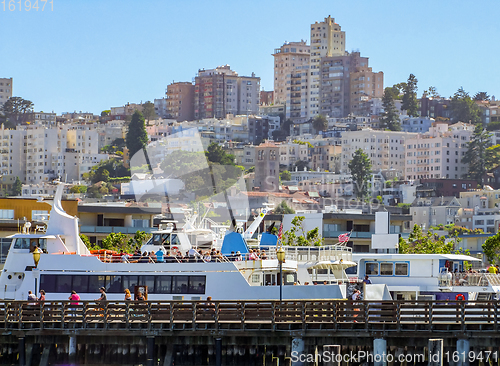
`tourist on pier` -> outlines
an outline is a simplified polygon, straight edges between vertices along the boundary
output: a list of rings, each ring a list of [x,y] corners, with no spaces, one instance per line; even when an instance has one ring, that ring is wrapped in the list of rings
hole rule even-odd
[[[29,291],[28,293],[28,297],[27,300],[30,301],[35,301],[37,300],[36,295],[31,292],[33,291]],[[35,305],[35,303],[31,303],[28,305]]]
[[[364,284],[372,284],[371,280],[370,280],[368,275],[365,275],[364,281],[363,279]]]
[[[142,255],[139,260],[139,263],[150,263],[151,261],[151,259],[148,254],[146,250]]]
[[[157,259],[157,256],[156,255],[152,250],[149,255],[152,263],[156,263]]]
[[[40,297],[38,299],[39,302],[44,302],[45,300],[45,292],[44,290],[40,290],[39,293],[40,293]]]
[[[123,300],[127,301],[131,301],[132,299],[131,293],[129,289],[126,289],[124,290],[125,294],[125,299]]]
[[[99,290],[101,295],[100,298],[99,298],[94,301],[104,304],[105,301],[107,301],[107,297],[106,292],[104,287],[101,287]]]
[[[129,258],[128,254],[122,251],[120,261],[123,263],[127,263],[129,262]]]
[[[488,268],[488,272],[490,273],[497,274],[498,272],[497,273],[497,269],[493,264]]]
[[[268,259],[267,255],[265,251],[266,250],[262,250],[261,255],[261,259],[264,260]]]
[[[242,261],[242,256],[240,252],[241,251],[237,251],[236,253],[236,257],[235,260],[238,261]]]
[[[142,292],[138,292],[138,295],[136,301],[145,301],[145,298]]]
[[[80,296],[73,290],[71,293],[71,294],[68,299],[72,302],[70,302],[71,307],[70,308],[71,312],[71,316],[76,316],[75,311],[76,313],[76,308],[75,306],[79,304]]]

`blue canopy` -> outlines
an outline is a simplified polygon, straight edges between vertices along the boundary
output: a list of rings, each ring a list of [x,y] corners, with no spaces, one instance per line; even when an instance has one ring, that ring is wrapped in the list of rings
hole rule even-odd
[[[234,232],[230,231],[225,235],[221,249],[221,254],[226,256],[231,255],[231,251],[232,252],[236,253],[238,250],[242,255],[250,253],[249,252],[247,245],[241,233]]]
[[[276,235],[265,232],[265,233],[262,234],[260,242],[260,246],[276,246],[277,244],[278,238]]]

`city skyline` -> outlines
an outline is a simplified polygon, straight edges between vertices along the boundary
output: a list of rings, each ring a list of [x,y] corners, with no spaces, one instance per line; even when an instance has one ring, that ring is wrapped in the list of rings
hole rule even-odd
[[[355,7],[346,3],[319,1],[314,6],[296,1],[266,3],[262,1],[244,4],[215,1],[209,4],[191,1],[180,4],[154,0],[144,3],[125,1],[109,1],[105,3],[89,0],[84,3],[54,2],[54,9],[35,12],[25,10],[12,12],[0,10],[0,31],[3,35],[1,44],[0,77],[14,77],[14,95],[34,101],[36,111],[70,112],[79,110],[97,113],[111,107],[163,97],[167,86],[173,81],[192,81],[200,68],[208,69],[227,64],[242,77],[254,74],[261,79],[261,89],[273,90],[273,51],[285,42],[305,40],[310,43],[310,25],[331,15],[346,34],[346,51],[360,51],[362,57],[369,57],[373,70],[384,72],[384,87],[405,81],[411,72],[418,78],[418,96],[431,85],[443,96],[448,97],[461,87],[471,94],[481,91],[500,97],[500,75],[487,67],[488,59],[498,60],[500,51],[490,45],[500,28],[494,16],[495,1],[484,1],[480,7],[471,3],[459,2],[452,5],[427,1],[400,4],[382,0],[374,4],[368,1],[358,1]]]

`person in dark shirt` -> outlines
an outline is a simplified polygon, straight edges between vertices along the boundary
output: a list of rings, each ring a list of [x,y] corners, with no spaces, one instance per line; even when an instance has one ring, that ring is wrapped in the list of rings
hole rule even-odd
[[[366,275],[363,281],[365,284],[372,284],[371,280],[370,280],[368,275]]]

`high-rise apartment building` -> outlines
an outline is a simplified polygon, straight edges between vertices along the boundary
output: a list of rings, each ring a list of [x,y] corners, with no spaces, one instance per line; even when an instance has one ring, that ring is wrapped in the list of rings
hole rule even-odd
[[[6,101],[10,98],[12,97],[13,83],[13,79],[11,78],[0,78],[0,109]]]
[[[310,68],[308,108],[308,117],[314,117],[320,114],[320,97],[321,59],[324,57],[341,56],[345,54],[345,47],[346,41],[345,32],[341,30],[340,24],[335,23],[334,17],[329,16],[322,22],[317,22],[311,25]]]
[[[213,118],[225,118],[227,114],[240,115],[258,114],[259,106],[260,78],[256,77],[254,73],[250,76],[239,76],[235,71],[231,70],[229,65],[224,65],[214,69],[204,70],[199,70],[198,74],[195,78],[194,103],[194,119]]]
[[[308,117],[308,109],[309,91],[308,87],[309,79],[310,47],[304,40],[299,42],[288,42],[279,48],[275,49],[274,55],[274,100],[275,104],[284,104],[286,107],[285,118],[290,119],[295,122],[305,121]]]
[[[189,82],[176,82],[167,86],[166,99],[166,118],[170,119],[174,119],[178,121],[192,121],[194,118],[194,92],[195,88],[193,84]]]
[[[368,57],[361,57],[359,51],[338,56],[329,56],[323,57],[320,61],[321,68],[320,73],[320,78],[321,84],[319,88],[320,95],[319,106],[320,104],[319,114],[336,118],[348,116],[350,114],[358,116],[365,116],[370,115],[371,106],[370,101],[374,98],[382,98],[383,94],[383,72],[374,73],[368,65]]]

